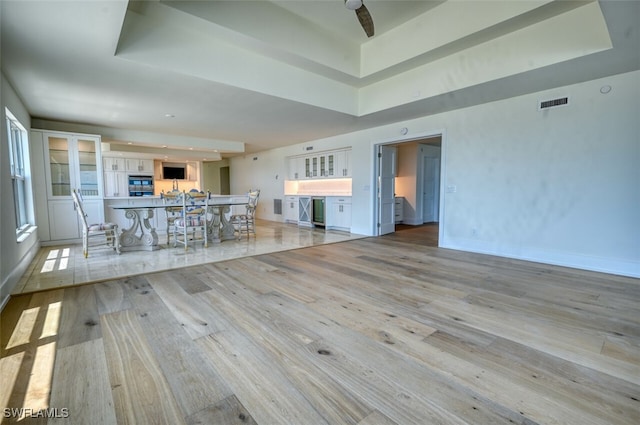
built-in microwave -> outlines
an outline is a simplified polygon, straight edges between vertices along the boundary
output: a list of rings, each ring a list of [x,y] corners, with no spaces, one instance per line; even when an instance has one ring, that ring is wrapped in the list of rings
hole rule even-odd
[[[129,196],[154,196],[154,181],[153,176],[145,175],[129,175],[128,178]]]

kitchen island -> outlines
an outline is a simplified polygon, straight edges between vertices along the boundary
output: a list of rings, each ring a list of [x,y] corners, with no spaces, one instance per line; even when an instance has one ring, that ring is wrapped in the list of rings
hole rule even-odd
[[[120,202],[114,201],[107,204],[108,209],[115,213],[110,215],[119,216],[121,222],[123,216],[127,221],[124,225],[119,225],[122,230],[120,238],[122,252],[143,250],[150,251],[159,249],[157,228],[166,229],[166,219],[165,206],[159,197],[142,197],[140,198],[128,198]],[[246,205],[248,201],[247,195],[212,195],[203,206],[207,206],[208,211],[209,231],[212,243],[218,243],[224,240],[235,239],[235,231],[232,224],[228,221],[226,216],[232,206],[240,205]],[[164,221],[159,222],[158,218]]]

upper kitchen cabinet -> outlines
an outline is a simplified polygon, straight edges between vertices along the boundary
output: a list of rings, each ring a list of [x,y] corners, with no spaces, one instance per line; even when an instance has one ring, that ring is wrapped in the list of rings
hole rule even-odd
[[[104,157],[103,159],[104,167],[104,171],[114,171],[114,172],[118,171],[122,172],[126,170],[126,163],[124,158],[118,157]]]
[[[351,149],[342,149],[340,150],[323,152],[307,155],[288,158],[289,173],[288,174],[289,180],[314,179],[323,179],[334,178],[351,177],[350,163]]]
[[[153,159],[125,159],[126,166],[126,170],[130,172],[142,173],[146,174],[150,174],[150,175],[154,173],[154,163]]]
[[[351,149],[347,150],[342,150],[336,154],[336,166],[335,177],[351,177]]]
[[[297,180],[305,178],[305,167],[304,163],[305,159],[302,157],[292,157],[288,159],[288,180]]]
[[[331,177],[336,177],[336,158],[337,152],[330,152],[323,154],[319,155],[319,169],[320,177],[330,178]]]
[[[47,191],[49,199],[55,199],[63,197],[71,197],[71,189],[78,189],[84,198],[102,198],[102,169],[100,145],[100,136],[72,134],[57,132],[45,132],[43,136],[45,155],[48,165],[46,169]]]
[[[199,179],[199,172],[198,163],[196,162],[188,162],[186,168],[186,180],[193,181],[198,181]]]

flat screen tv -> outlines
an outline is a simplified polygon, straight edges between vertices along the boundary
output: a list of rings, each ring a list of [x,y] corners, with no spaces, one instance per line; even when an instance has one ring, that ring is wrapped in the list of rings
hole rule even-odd
[[[185,166],[171,165],[163,165],[163,179],[170,180],[176,179],[179,180],[185,180]]]

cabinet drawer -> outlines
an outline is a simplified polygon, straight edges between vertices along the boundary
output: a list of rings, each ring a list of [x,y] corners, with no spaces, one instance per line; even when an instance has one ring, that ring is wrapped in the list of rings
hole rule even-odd
[[[334,197],[333,200],[334,202],[339,203],[351,204],[351,197]]]

